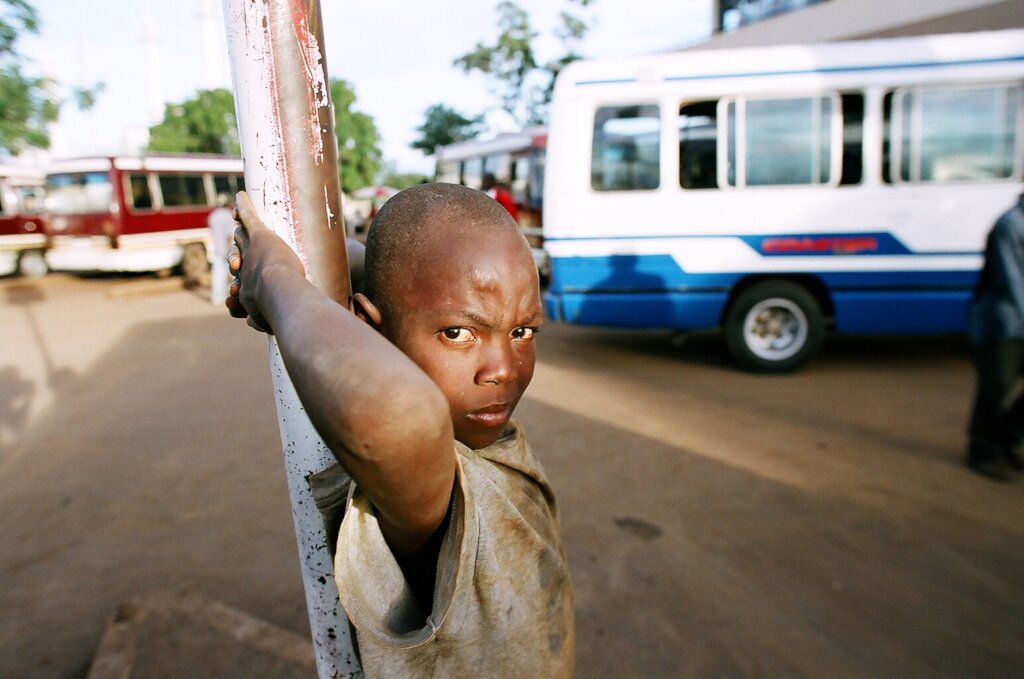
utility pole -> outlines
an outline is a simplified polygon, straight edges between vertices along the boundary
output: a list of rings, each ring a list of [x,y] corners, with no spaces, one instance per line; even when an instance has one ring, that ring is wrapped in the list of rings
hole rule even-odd
[[[298,255],[311,282],[340,304],[349,306],[351,293],[341,207],[336,138],[325,55],[319,0],[223,0],[224,14],[247,190],[265,221]],[[270,338],[270,360],[286,469],[316,661],[319,677],[363,677],[349,637],[349,625],[339,602],[323,521],[314,503],[307,478],[337,463],[336,459],[313,428],[294,390],[273,337]]]

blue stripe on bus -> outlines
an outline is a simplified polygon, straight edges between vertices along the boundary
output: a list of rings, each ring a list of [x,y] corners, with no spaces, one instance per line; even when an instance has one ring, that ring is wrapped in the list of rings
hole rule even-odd
[[[840,66],[805,69],[743,72],[739,73],[720,73],[672,76],[666,76],[662,79],[667,82],[694,81],[716,79],[794,75],[827,74],[895,70],[913,68],[942,68],[1018,62],[1024,60],[1024,55],[1012,55],[1014,56],[931,62],[908,62],[888,64]],[[580,80],[575,82],[575,86],[582,86],[635,83],[639,81],[635,78],[619,78],[617,79],[604,79]]]
[[[696,273],[684,271],[670,254],[655,255],[618,255],[591,257],[551,257],[552,274],[550,288],[557,292],[652,292],[706,290],[727,290],[744,278],[752,276],[761,277],[780,276],[816,278],[832,289],[867,289],[887,287],[928,289],[943,288],[966,289],[972,288],[979,274],[978,270],[870,270],[866,271],[732,272]]]

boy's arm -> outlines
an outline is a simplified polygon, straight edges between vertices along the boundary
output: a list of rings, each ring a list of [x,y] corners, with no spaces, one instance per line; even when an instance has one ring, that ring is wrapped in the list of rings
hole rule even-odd
[[[397,555],[411,555],[424,546],[445,518],[454,482],[455,457],[450,409],[441,391],[417,365],[367,324],[329,298],[306,280],[301,263],[288,246],[262,223],[245,193],[238,193],[237,210],[242,225],[236,231],[230,268],[239,276],[240,286],[234,286],[227,305],[233,316],[247,318],[252,327],[275,334],[287,370],[302,403],[318,433],[374,505],[384,537]]]

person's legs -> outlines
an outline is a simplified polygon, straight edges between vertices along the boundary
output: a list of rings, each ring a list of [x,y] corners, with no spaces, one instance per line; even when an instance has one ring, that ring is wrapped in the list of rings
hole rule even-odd
[[[1017,471],[1024,471],[1024,462],[1016,450],[1024,441],[1024,385],[1021,384],[1024,377],[1024,339],[1007,342],[1005,359],[1008,363],[1008,371],[1011,377],[1007,394],[1010,398],[1015,387],[1019,387],[1015,399],[1001,412],[1000,423],[1002,440],[1006,443],[1004,454],[1008,463]]]
[[[1004,412],[1004,404],[1017,379],[1020,369],[1014,360],[1016,351],[1013,342],[995,342],[975,347],[974,359],[976,371],[976,391],[969,429],[969,441],[967,464],[980,473],[996,478],[1003,477],[1002,464],[1010,445],[1007,436]]]
[[[227,296],[227,285],[229,272],[227,263],[225,257],[214,257],[211,266],[211,303],[215,305],[220,305],[224,303]]]

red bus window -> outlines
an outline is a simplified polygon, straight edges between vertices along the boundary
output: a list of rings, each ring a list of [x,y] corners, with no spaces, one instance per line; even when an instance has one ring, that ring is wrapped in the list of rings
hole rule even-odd
[[[147,176],[143,174],[133,174],[129,176],[129,180],[131,199],[131,205],[136,209],[153,209],[153,199],[150,190]]]
[[[208,202],[202,176],[198,175],[162,175],[159,180],[160,185],[163,196],[163,206],[168,207],[197,206],[206,206]]]

